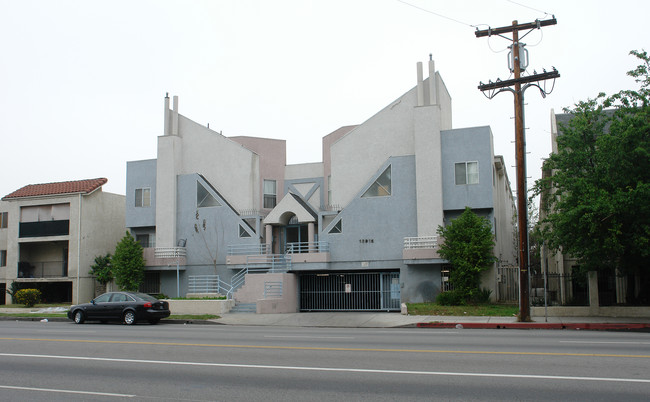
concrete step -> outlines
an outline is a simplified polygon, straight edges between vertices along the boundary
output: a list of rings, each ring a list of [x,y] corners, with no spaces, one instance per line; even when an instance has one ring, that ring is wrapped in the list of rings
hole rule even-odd
[[[235,307],[233,307],[230,311],[230,313],[256,313],[256,303],[236,303]]]

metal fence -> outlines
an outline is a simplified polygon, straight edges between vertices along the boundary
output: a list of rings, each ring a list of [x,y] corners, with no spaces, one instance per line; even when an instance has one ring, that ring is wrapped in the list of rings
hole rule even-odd
[[[340,273],[318,274],[306,274],[300,275],[300,311],[394,311],[400,309],[400,288],[398,272],[387,272],[385,273]]]
[[[283,281],[264,281],[264,299],[275,299],[282,298],[283,292]]]
[[[530,280],[531,286],[530,297],[532,306],[589,306],[589,296],[586,275],[579,275],[552,273],[545,274],[532,274]]]
[[[519,298],[519,267],[501,266],[497,268],[497,275],[496,298],[497,302],[518,302]]]
[[[188,277],[188,293],[211,293],[216,294],[221,293],[222,288],[220,286],[220,279],[219,275],[195,275]]]

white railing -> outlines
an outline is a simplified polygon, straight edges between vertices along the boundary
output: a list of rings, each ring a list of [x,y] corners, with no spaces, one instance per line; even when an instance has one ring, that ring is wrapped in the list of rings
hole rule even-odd
[[[186,256],[186,247],[156,247],[154,250],[156,258],[177,258]]]
[[[287,254],[305,253],[314,252],[329,252],[329,243],[324,241],[320,241],[316,242],[304,242],[288,243],[285,250]]]
[[[283,292],[283,281],[264,281],[264,299],[273,299],[282,298]]]
[[[247,257],[246,264],[248,271],[255,272],[261,272],[282,273],[290,270],[292,261],[290,256],[285,255],[270,254],[266,255],[250,255]]]
[[[220,294],[224,294],[230,289],[230,285],[225,283],[221,281],[219,275],[193,275],[188,277],[188,293],[207,293]]]
[[[237,244],[235,245],[228,245],[228,249],[227,251],[228,255],[261,255],[267,253],[267,244]]]
[[[423,236],[419,237],[404,237],[404,249],[435,249],[438,247],[437,238],[436,236]]]

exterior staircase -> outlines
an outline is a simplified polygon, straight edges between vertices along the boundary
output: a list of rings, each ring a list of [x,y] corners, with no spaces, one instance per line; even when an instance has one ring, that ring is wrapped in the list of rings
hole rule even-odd
[[[257,310],[256,303],[240,303],[236,301],[234,306],[230,311],[230,313],[256,313]]]
[[[246,277],[252,274],[267,274],[286,273],[291,267],[291,255],[277,255],[269,254],[267,255],[256,255],[248,257],[246,267],[241,270],[232,277],[231,288],[228,293],[227,297],[235,300],[235,307],[230,311],[233,313],[257,313],[256,301],[264,296],[264,289],[261,291],[247,289],[246,282]]]

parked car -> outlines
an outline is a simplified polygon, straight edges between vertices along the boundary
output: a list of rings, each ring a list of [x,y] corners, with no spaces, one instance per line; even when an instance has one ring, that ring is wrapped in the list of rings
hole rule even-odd
[[[134,292],[109,292],[101,295],[92,300],[88,303],[71,306],[67,314],[69,319],[73,320],[77,324],[81,324],[88,320],[97,320],[101,322],[114,321],[120,321],[128,325],[134,324],[138,321],[147,321],[152,324],[156,324],[163,318],[170,317],[169,303],[161,300],[147,294]]]

